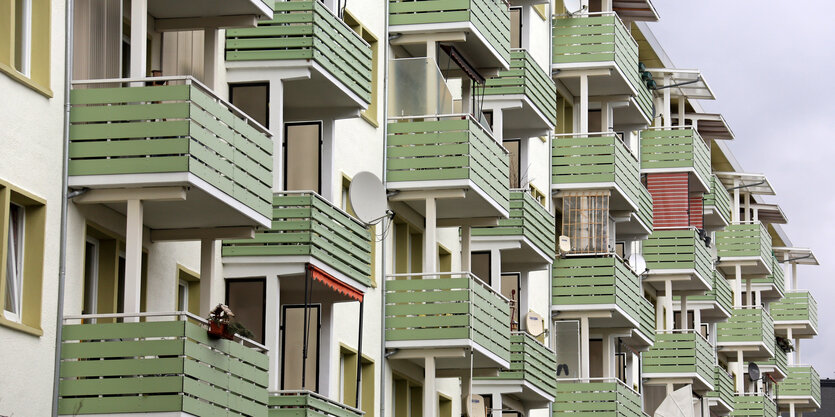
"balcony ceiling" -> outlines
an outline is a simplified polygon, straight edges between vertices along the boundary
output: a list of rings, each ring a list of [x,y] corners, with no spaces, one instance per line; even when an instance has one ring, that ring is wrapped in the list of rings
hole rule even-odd
[[[659,16],[655,8],[650,0],[613,0],[612,3],[613,9],[623,20],[642,21],[655,22],[659,20]]]
[[[766,176],[762,174],[758,174],[737,172],[714,172],[728,191],[732,193],[732,188],[736,186],[741,187],[740,190],[743,194],[745,192],[756,195],[769,195],[774,196],[776,194]]]
[[[789,262],[805,265],[820,265],[811,249],[805,248],[783,247],[773,247],[772,249],[780,262],[785,262],[787,257]]]
[[[721,114],[697,113],[686,113],[684,118],[686,123],[690,125],[697,124],[697,129],[700,135],[705,139],[722,140],[734,140],[734,134],[727,122]],[[678,126],[678,118],[676,114],[673,114],[673,124]]]
[[[209,18],[239,16],[253,16],[257,19],[273,18],[273,10],[268,4],[261,0],[179,0],[175,1],[165,0],[148,0],[148,13],[157,19]]]
[[[662,94],[664,85],[681,85],[679,86],[670,88],[672,97],[683,97],[691,99],[716,100],[713,92],[702,75],[699,70],[687,70],[667,68],[648,68],[647,70],[652,74],[659,88],[658,94]],[[664,77],[670,77],[669,83],[664,81]]]

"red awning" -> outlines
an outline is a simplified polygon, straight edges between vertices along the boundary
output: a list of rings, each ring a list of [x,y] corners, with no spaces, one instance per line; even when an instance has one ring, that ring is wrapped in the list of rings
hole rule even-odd
[[[332,289],[338,293],[345,295],[357,301],[363,302],[363,292],[348,285],[315,266],[308,263],[306,267],[312,278],[318,281]]]

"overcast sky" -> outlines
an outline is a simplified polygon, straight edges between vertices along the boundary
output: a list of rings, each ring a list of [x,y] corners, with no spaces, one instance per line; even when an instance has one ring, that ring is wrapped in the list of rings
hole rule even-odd
[[[835,36],[835,3],[831,0],[794,1],[712,0],[653,0],[662,20],[649,25],[678,69],[700,69],[718,100],[701,102],[705,111],[722,113],[737,137],[729,146],[745,171],[766,174],[778,195],[767,200],[780,204],[790,222],[784,228],[795,247],[812,247],[821,266],[799,266],[799,288],[812,290],[819,305],[819,334],[815,339],[801,341],[801,364],[812,364],[823,377],[835,377],[835,303],[831,297],[835,296],[835,173]]]

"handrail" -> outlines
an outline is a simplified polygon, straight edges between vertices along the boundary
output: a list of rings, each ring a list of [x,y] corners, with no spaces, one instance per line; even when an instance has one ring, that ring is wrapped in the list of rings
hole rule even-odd
[[[301,195],[310,194],[314,196],[324,202],[332,206],[336,210],[342,214],[346,216],[356,223],[364,228],[368,227],[367,225],[344,210],[340,207],[337,206],[330,201],[326,199],[317,192],[313,190],[284,190],[272,192],[274,194],[297,195]]]
[[[149,312],[127,313],[108,313],[92,314],[70,315],[65,315],[62,320],[65,322],[69,320],[101,319],[110,318],[131,318],[154,317],[185,317],[199,322],[204,325],[208,325],[209,321],[204,318],[187,311],[175,311],[173,312]],[[235,334],[234,337],[240,340],[244,344],[249,344],[258,349],[264,352],[268,352],[269,348],[248,338]]]
[[[627,152],[636,162],[640,162],[637,157],[633,152],[631,148],[624,142],[622,137],[617,132],[611,131],[605,132],[598,132],[576,133],[571,133],[555,134],[551,136],[556,139],[563,137],[575,137],[579,136],[600,137],[613,137],[619,141],[621,145],[625,148]]]
[[[588,12],[576,15],[572,15],[567,13],[563,14],[555,15],[555,17],[560,18],[571,18],[594,17],[607,17],[612,16],[616,18],[616,21],[620,23],[625,29],[626,25],[621,18],[616,12],[612,11],[610,12]],[[637,47],[639,46],[637,42],[631,34],[630,34],[629,38],[634,46]]]
[[[190,76],[171,76],[149,77],[127,78],[96,79],[88,80],[75,80],[71,81],[71,85],[84,85],[124,83],[143,82],[178,81],[185,81],[187,85],[195,85],[203,91],[220,102],[231,110],[236,115],[243,118],[254,127],[262,133],[270,137],[274,136],[268,129],[232,104],[219,96],[216,93],[194,77]]]
[[[661,330],[656,330],[656,334],[695,334],[703,340],[709,344],[712,345],[709,339],[702,335],[700,331],[696,329],[663,329]]]
[[[500,148],[506,155],[510,153],[504,146],[495,139],[495,136],[490,129],[485,128],[473,114],[469,113],[453,113],[451,114],[436,114],[418,115],[396,116],[389,116],[387,120],[402,120],[421,119],[434,118],[438,119],[447,118],[454,118],[467,117],[469,121],[474,122],[483,131],[490,136],[490,137]]]
[[[389,280],[397,278],[411,278],[409,277],[432,279],[443,279],[439,276],[449,275],[447,276],[459,275],[468,277],[476,283],[495,295],[499,297],[506,302],[510,304],[511,300],[507,298],[487,284],[471,272],[467,271],[460,271],[458,272],[444,272],[422,273],[398,273],[386,275],[386,279]]]
[[[521,331],[517,330],[515,331],[511,331],[511,336],[515,335],[519,335],[524,336],[537,343],[538,347],[545,348],[548,352],[555,353],[555,351],[549,347],[539,342],[535,337],[524,331]]]
[[[596,382],[609,383],[616,383],[631,391],[637,395],[641,395],[639,393],[630,387],[625,383],[619,379],[615,377],[586,378],[563,378],[557,377],[555,381],[559,382],[590,383]]]
[[[340,403],[325,396],[316,392],[308,390],[280,390],[278,391],[272,391],[268,394],[271,396],[292,395],[308,395],[315,398],[336,406],[353,412],[362,415],[366,413],[361,410],[345,404]]]

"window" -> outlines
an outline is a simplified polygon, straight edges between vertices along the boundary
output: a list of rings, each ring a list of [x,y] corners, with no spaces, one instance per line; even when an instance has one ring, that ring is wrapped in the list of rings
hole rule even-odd
[[[520,329],[520,323],[521,317],[520,308],[520,304],[521,274],[515,273],[501,274],[501,294],[510,300],[511,312],[511,330],[516,331]]]
[[[438,246],[439,260],[439,272],[448,272],[446,273],[452,272],[452,254],[450,250],[439,244]]]
[[[401,219],[395,219],[394,229],[395,273],[418,273],[422,272],[423,264],[423,235],[422,231]]]
[[[231,103],[265,127],[269,128],[269,83],[243,83],[241,84],[229,84],[229,98]]]
[[[176,311],[186,311],[188,304],[188,283],[181,279],[178,281],[177,304]]]
[[[281,390],[307,390],[318,392],[319,340],[321,325],[320,305],[308,305],[306,309],[304,305],[284,305],[282,313],[282,344],[281,349],[282,359]],[[307,311],[307,320],[305,320],[305,311]],[[304,330],[307,324],[307,331]]]
[[[471,252],[471,272],[482,281],[488,285],[492,285],[491,280],[492,269],[491,266],[492,259],[489,250],[484,252]]]
[[[419,383],[403,377],[397,374],[393,374],[393,396],[392,403],[394,408],[393,413],[393,417],[419,417],[423,415],[422,410],[422,387]]]
[[[97,300],[98,298],[98,275],[99,253],[99,240],[92,237],[88,237],[85,244],[84,267],[84,286],[82,314],[96,314],[98,310]]]
[[[252,339],[259,343],[264,343],[266,300],[266,281],[262,278],[257,278],[253,279],[232,279],[226,280],[226,303],[235,315],[235,321],[237,321],[253,334]]]
[[[45,232],[45,206],[43,200],[0,181],[0,247],[0,298],[3,304],[3,310],[0,316],[0,324],[38,336],[42,334],[40,324]]]
[[[535,200],[539,202],[540,205],[547,208],[547,198],[545,194],[539,189],[532,184],[529,184],[530,192],[532,196]]]
[[[343,10],[343,21],[350,27],[365,41],[369,44],[372,52],[371,94],[371,98],[368,108],[361,112],[361,117],[374,126],[378,127],[377,113],[378,115],[378,85],[379,49],[377,37],[370,32],[356,17],[347,10]]]
[[[178,273],[177,288],[177,311],[187,311],[193,314],[200,315],[200,281],[198,273],[182,266],[178,264],[177,275]]]
[[[521,188],[520,152],[521,148],[521,141],[518,139],[512,139],[510,140],[504,140],[503,145],[509,153],[509,167],[510,171],[509,175],[510,181],[509,187],[513,189]]]
[[[522,33],[523,28],[522,13],[522,7],[510,7],[510,32],[511,48],[522,48]]]
[[[321,123],[315,122],[313,123],[289,123],[285,125],[284,150],[284,184],[285,190],[310,190],[320,193],[321,187],[321,147],[322,143],[321,130]]]
[[[610,253],[609,230],[609,192],[593,192],[563,196],[562,227],[562,234],[569,237],[571,246],[571,253],[587,254],[592,253]]]
[[[3,73],[46,96],[51,97],[52,93],[49,87],[50,65],[50,21],[51,5],[49,0],[5,0],[0,2],[0,35],[0,69]]]
[[[359,407],[356,403],[357,387],[357,352],[351,348],[341,345],[340,350],[340,380],[339,401],[343,404],[363,410],[366,417],[373,417],[376,408],[374,402],[374,363],[369,358],[363,357],[360,370],[361,374],[360,387],[360,402]]]

